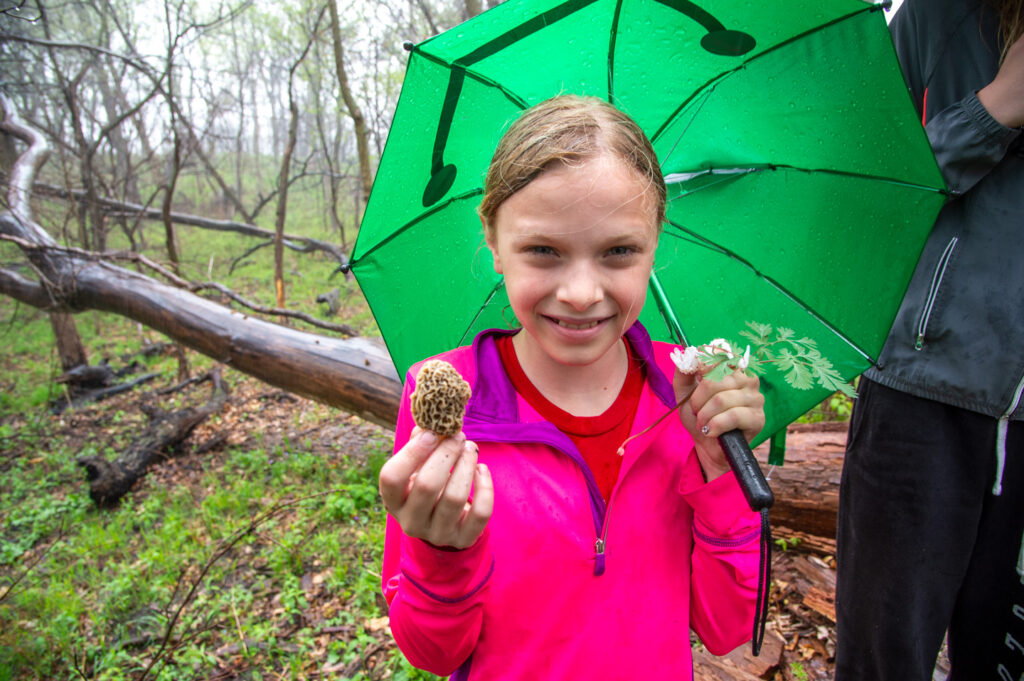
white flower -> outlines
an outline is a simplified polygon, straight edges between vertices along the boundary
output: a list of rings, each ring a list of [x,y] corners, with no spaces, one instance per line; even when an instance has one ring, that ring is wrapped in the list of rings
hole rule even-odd
[[[746,370],[749,365],[750,355],[750,346],[748,345],[743,356],[738,363],[738,368],[741,372]]]
[[[711,341],[708,345],[711,350],[711,354],[713,354],[715,350],[719,350],[724,353],[730,358],[736,357],[735,356],[730,344],[724,339],[720,338]]]
[[[670,355],[670,357],[681,373],[690,374],[696,373],[699,369],[699,365],[698,352],[696,347],[690,346],[683,351],[676,347]]]

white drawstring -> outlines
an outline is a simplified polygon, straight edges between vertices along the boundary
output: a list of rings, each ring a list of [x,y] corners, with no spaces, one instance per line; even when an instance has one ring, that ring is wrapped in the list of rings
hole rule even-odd
[[[992,494],[998,496],[1001,494],[1001,485],[1005,466],[1006,452],[1006,443],[1009,419],[1007,416],[1003,416],[998,421],[996,447],[997,469]]]
[[[1017,558],[1017,572],[1021,577],[1021,584],[1024,584],[1024,534],[1021,537],[1021,554]]]

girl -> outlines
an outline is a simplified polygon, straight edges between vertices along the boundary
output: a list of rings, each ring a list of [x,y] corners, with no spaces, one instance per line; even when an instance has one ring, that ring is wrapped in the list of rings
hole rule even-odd
[[[382,578],[395,640],[413,665],[457,679],[684,679],[693,676],[689,632],[692,625],[710,651],[722,655],[749,639],[757,582],[760,517],[749,510],[715,438],[737,427],[750,439],[764,426],[763,401],[756,378],[737,372],[717,383],[678,373],[669,357],[673,346],[653,342],[636,319],[643,305],[665,208],[665,185],[651,145],[634,121],[601,100],[564,95],[531,108],[506,132],[491,161],[480,211],[486,241],[522,329],[481,333],[472,345],[442,354],[473,387],[461,434],[442,439],[413,425],[408,404],[418,366],[409,370],[396,431],[396,453],[380,472],[381,495],[389,513]],[[619,446],[685,399],[680,415]]]

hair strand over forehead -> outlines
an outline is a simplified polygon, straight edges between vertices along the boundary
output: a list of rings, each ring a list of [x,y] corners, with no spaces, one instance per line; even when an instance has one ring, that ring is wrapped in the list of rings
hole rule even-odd
[[[599,98],[563,95],[542,102],[527,110],[512,124],[499,143],[490,163],[485,182],[483,198],[479,210],[487,229],[492,229],[498,208],[514,194],[523,188],[546,169],[557,163],[578,163],[606,153],[622,161],[650,185],[654,192],[656,217],[659,230],[664,217],[666,196],[664,180],[652,145],[637,124],[624,113]]]

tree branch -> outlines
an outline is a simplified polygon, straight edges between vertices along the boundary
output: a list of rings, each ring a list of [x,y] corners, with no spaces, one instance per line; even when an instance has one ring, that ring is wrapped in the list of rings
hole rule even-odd
[[[261,228],[252,224],[227,220],[220,220],[171,211],[170,218],[173,223],[217,231],[230,232],[265,239],[275,239],[275,232]],[[348,258],[344,251],[331,243],[309,237],[285,234],[285,245],[292,250],[303,252],[320,251],[327,253],[343,267],[347,266]],[[115,215],[120,211],[135,217],[153,220],[162,220],[161,209],[104,197],[97,197],[96,201],[108,214]],[[39,182],[35,182],[32,186],[37,193],[67,200],[83,201],[87,199],[85,190],[68,190],[62,187]]]
[[[37,282],[26,278],[11,270],[0,268],[0,294],[6,295],[34,307],[46,310],[53,308],[53,302],[43,286]]]

